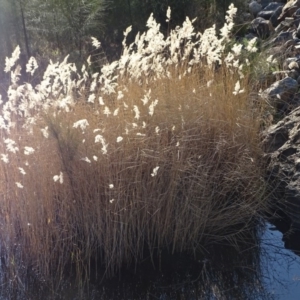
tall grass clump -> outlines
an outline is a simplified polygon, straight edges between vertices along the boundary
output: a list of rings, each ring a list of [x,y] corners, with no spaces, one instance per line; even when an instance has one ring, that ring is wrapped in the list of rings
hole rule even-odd
[[[9,265],[17,259],[45,279],[54,274],[60,278],[68,266],[73,266],[79,279],[89,277],[91,263],[98,262],[106,267],[108,275],[113,275],[124,265],[138,263],[146,251],[153,258],[156,251],[166,247],[171,253],[179,251],[195,251],[211,243],[243,236],[244,229],[258,218],[266,206],[260,159],[259,136],[260,118],[263,108],[249,101],[246,66],[240,59],[241,55],[255,50],[254,41],[246,47],[236,44],[226,54],[224,49],[229,39],[236,9],[230,5],[225,24],[219,35],[213,26],[202,33],[195,32],[191,21],[187,18],[181,27],[176,27],[166,39],[159,31],[159,24],[150,16],[145,33],[137,35],[133,44],[127,46],[125,41],[130,28],[125,31],[123,54],[119,60],[103,66],[99,73],[89,73],[91,59],[79,70],[65,59],[62,63],[50,62],[39,85],[19,84],[20,68],[16,63],[21,49],[17,47],[11,58],[6,59],[6,72],[11,72],[11,85],[1,106],[0,126],[2,142],[0,146],[1,162],[0,166],[1,178],[0,232],[2,256]],[[35,58],[30,58],[26,70],[34,77],[37,64]],[[98,48],[101,44],[93,38],[93,45]]]

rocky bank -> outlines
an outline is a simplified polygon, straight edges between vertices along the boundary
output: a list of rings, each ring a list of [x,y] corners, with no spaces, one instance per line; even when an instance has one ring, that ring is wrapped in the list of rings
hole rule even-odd
[[[249,12],[252,17],[247,36],[257,37],[265,48],[279,62],[280,70],[275,71],[270,74],[273,82],[269,87],[261,92],[259,96],[262,100],[267,101],[275,109],[274,118],[277,122],[266,129],[262,134],[263,142],[267,164],[267,171],[268,179],[271,179],[276,189],[277,200],[283,210],[289,217],[295,230],[300,230],[300,0],[278,1],[259,0],[249,2]]]

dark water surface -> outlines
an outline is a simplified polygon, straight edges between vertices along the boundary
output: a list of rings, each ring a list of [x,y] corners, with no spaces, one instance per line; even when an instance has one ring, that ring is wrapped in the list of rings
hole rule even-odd
[[[93,276],[85,289],[81,289],[69,280],[61,280],[58,286],[53,287],[36,279],[26,281],[19,276],[8,281],[2,271],[0,291],[2,295],[1,299],[64,299],[68,300],[91,299],[107,300],[150,299],[170,300],[217,299],[272,299],[287,300],[300,299],[300,258],[297,254],[300,249],[296,247],[300,240],[300,233],[293,236],[290,231],[285,234],[285,243],[283,239],[283,234],[271,224],[267,223],[243,235],[243,243],[238,243],[233,246],[223,244],[207,246],[203,252],[190,255],[171,255],[167,252],[158,253],[156,258],[152,259],[146,255],[144,261],[135,268],[124,268],[118,278],[106,279],[105,270],[99,272]],[[294,251],[284,248],[292,246],[294,240]],[[293,239],[288,239],[289,235]]]

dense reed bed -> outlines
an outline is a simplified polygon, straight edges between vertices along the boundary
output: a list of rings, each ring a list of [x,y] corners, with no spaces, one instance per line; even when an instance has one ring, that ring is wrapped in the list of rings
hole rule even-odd
[[[247,53],[256,51],[254,39],[246,45],[235,44],[229,39],[236,9],[231,6],[220,36],[212,26],[202,34],[195,33],[190,19],[164,37],[159,31],[159,26],[151,16],[147,23],[148,31],[137,36],[133,44],[126,46],[125,40],[130,28],[125,33],[123,54],[119,60],[105,66],[98,72],[92,72],[93,56],[80,71],[66,59],[60,63],[50,62],[39,85],[18,82],[20,68],[17,64],[19,48],[6,61],[6,71],[11,73],[11,85],[2,104],[0,120],[1,132],[0,234],[2,257],[11,268],[17,259],[24,266],[33,270],[45,280],[55,275],[59,278],[70,265],[74,266],[79,281],[89,277],[91,262],[105,265],[108,275],[113,275],[124,265],[138,263],[147,251],[152,258],[162,248],[174,252],[202,250],[208,244],[243,236],[244,230],[260,217],[267,207],[262,173],[259,137],[263,106],[249,100],[249,80],[247,74]],[[27,65],[27,72],[33,76],[38,65],[32,57]],[[229,41],[233,45],[230,51],[224,52]],[[93,45],[100,48],[100,42],[92,38]]]

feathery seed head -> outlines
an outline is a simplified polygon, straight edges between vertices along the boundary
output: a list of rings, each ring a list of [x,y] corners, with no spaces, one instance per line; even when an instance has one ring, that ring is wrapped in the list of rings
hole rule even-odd
[[[23,189],[24,188],[22,184],[20,182],[16,182],[16,184],[18,188]]]
[[[73,124],[73,128],[77,128],[80,127],[83,132],[89,124],[87,120],[85,119],[81,119],[83,120],[80,120],[76,122]]]
[[[151,174],[152,177],[155,177],[157,174],[160,167],[158,166],[156,166],[153,170]]]
[[[21,51],[20,52],[20,48],[18,45],[13,52],[11,58],[6,57],[5,63],[5,67],[4,71],[7,73],[11,71],[12,67],[14,66],[16,62],[19,58]]]
[[[35,71],[38,67],[38,65],[36,59],[34,57],[30,57],[30,58],[27,64],[26,65],[26,72],[31,74],[32,75],[33,75]]]
[[[1,154],[1,159],[4,163],[8,164],[6,163],[10,163],[9,162],[8,154]]]
[[[98,40],[97,38],[93,37],[91,37],[92,41],[92,45],[97,49],[99,49],[101,45],[101,44]]]

